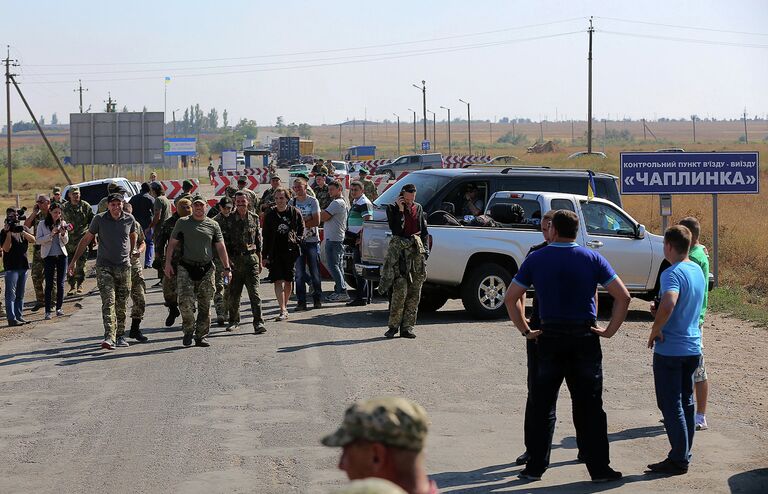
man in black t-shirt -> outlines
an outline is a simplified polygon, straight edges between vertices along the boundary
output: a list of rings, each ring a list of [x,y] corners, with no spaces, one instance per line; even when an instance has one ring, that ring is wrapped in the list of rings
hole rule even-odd
[[[29,265],[27,254],[29,242],[34,243],[35,239],[28,228],[18,221],[17,211],[12,208],[7,208],[5,224],[0,234],[0,245],[2,245],[3,261],[6,290],[5,296],[7,317],[9,326],[16,326],[26,323],[22,316],[26,278]],[[20,229],[22,231],[12,231]]]

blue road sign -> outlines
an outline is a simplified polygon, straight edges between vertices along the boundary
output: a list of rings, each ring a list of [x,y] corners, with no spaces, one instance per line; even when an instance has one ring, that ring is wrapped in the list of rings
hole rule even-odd
[[[421,148],[423,151],[427,151],[430,150],[430,141],[428,140],[423,140],[421,143]]]
[[[164,143],[165,147],[165,156],[196,156],[196,138],[166,138]]]
[[[647,152],[643,153],[621,153],[621,194],[759,194],[759,152],[708,152],[662,153]]]

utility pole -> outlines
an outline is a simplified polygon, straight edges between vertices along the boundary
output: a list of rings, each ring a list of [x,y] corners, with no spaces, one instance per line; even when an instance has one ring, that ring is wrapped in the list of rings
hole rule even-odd
[[[423,99],[423,139],[427,141],[427,121],[426,98],[426,89],[425,82],[426,81],[422,80],[422,86],[420,87],[414,83],[413,86],[422,91]]]
[[[467,117],[468,139],[468,154],[472,156],[471,139],[471,120],[470,107],[470,103],[465,101],[461,99],[459,99],[459,101],[467,105]]]
[[[492,125],[492,121],[489,121],[489,140],[490,144],[493,144]]]
[[[416,152],[418,148],[417,149],[416,138],[416,111],[412,109],[408,108],[409,111],[413,112],[413,148],[414,152]]]
[[[590,16],[588,33],[589,37],[588,66],[588,107],[587,130],[587,152],[592,153],[592,37],[594,30],[592,22],[592,16]]]
[[[13,189],[12,168],[11,137],[12,127],[10,105],[10,89],[11,77],[17,74],[10,74],[10,66],[18,66],[17,60],[11,60],[9,46],[7,46],[7,56],[4,61],[5,67],[6,88],[7,128],[6,134],[7,140],[7,162],[8,184],[8,194],[12,193]]]
[[[343,158],[342,151],[342,127],[343,123],[340,123],[339,126],[339,159],[341,159]]]
[[[571,122],[571,144],[573,145],[575,141],[574,125],[574,121],[572,119]]]
[[[83,92],[87,92],[89,90],[87,89],[82,87],[82,81],[78,79],[78,88],[73,90],[73,92],[78,92],[79,94],[79,113],[83,113]]]
[[[400,116],[394,113],[392,114],[397,117],[397,155],[400,156],[401,149],[400,142]]]
[[[363,145],[367,144],[366,143],[366,127],[367,113],[367,109],[366,107],[364,111],[363,130]]]
[[[447,110],[448,114],[448,155],[452,155],[451,144],[451,121],[450,112],[451,112],[450,108],[444,107],[445,106],[440,106],[441,109],[443,109]]]
[[[432,142],[431,149],[434,150],[437,148],[436,141],[436,119],[435,112],[429,111],[428,109],[428,113],[431,113],[433,117],[433,137]]]
[[[111,112],[115,112],[116,110],[116,100],[112,100],[111,96],[111,92],[108,92],[108,98],[106,108],[106,112],[110,113]]]
[[[691,114],[693,133],[693,143],[696,143],[696,121],[697,117],[694,113],[692,116]]]
[[[748,144],[747,122],[747,117],[746,106],[744,109],[743,117],[744,127],[745,135],[744,133],[745,140],[745,144]]]
[[[544,121],[540,120],[540,142],[544,143],[543,132],[543,122]]]
[[[643,139],[645,142],[646,138],[646,122],[644,118],[642,120],[643,127],[643,131],[644,137]]]

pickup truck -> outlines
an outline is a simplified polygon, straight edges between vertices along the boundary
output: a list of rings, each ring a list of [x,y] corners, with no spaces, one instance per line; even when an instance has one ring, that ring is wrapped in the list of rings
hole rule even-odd
[[[430,253],[427,265],[427,279],[423,288],[420,311],[438,310],[449,299],[461,298],[465,309],[477,319],[503,318],[506,314],[503,302],[507,287],[523,261],[530,247],[543,241],[539,226],[541,216],[548,210],[567,209],[575,212],[581,221],[577,241],[581,245],[598,251],[610,262],[633,296],[647,300],[653,299],[659,290],[659,274],[670,265],[663,256],[663,237],[651,234],[620,207],[608,200],[567,193],[500,191],[490,197],[485,211],[499,226],[487,227],[430,225]],[[356,272],[368,279],[377,281],[391,234],[381,210],[377,210],[373,220],[365,222],[362,232],[361,262],[354,265]],[[523,218],[513,216],[511,207],[516,204],[522,206],[525,213]]]

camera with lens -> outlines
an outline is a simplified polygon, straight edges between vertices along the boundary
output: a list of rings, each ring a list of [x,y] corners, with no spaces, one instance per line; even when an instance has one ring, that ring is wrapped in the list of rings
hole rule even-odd
[[[24,231],[24,227],[22,223],[26,218],[26,207],[22,207],[21,209],[15,210],[15,218],[6,217],[5,224],[9,226],[9,230],[13,233],[20,233]]]

